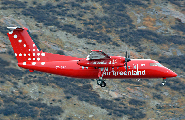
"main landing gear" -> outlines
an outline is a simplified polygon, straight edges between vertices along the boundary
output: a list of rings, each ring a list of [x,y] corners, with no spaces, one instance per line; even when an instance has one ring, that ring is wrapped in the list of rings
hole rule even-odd
[[[97,84],[101,86],[101,87],[105,87],[106,85],[105,81],[101,79],[97,79]]]
[[[97,79],[97,84],[101,86],[101,87],[105,87],[106,85],[105,81],[101,78],[103,78],[103,72],[105,68],[99,68],[99,70],[98,75],[99,79]]]

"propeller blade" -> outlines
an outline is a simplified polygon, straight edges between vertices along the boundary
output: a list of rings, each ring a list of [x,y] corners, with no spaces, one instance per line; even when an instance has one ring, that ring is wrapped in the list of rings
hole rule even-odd
[[[126,74],[127,72],[127,60],[126,62]]]
[[[127,58],[127,50],[126,53],[125,58]]]
[[[127,73],[127,51],[126,49],[125,60],[126,64],[125,62],[126,67],[125,65],[126,71]]]

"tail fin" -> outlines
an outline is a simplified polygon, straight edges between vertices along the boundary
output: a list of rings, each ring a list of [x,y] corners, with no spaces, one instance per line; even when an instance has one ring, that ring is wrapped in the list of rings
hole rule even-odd
[[[29,35],[27,31],[29,30],[26,28],[9,27],[6,28],[12,29],[14,30],[6,34],[8,35],[8,36],[14,51],[16,57],[19,63],[20,62],[31,61],[40,60],[40,58],[39,57],[35,58],[35,56],[40,56],[40,55],[42,51],[39,51],[39,50]]]
[[[6,34],[8,35],[8,36],[14,51],[16,57],[19,63],[24,62],[24,63],[28,61],[33,62],[50,61],[68,60],[72,60],[79,59],[79,58],[68,56],[55,54],[43,52],[42,50],[40,51],[35,44],[31,38],[28,33],[28,29],[26,28],[10,27],[6,27],[14,30]]]

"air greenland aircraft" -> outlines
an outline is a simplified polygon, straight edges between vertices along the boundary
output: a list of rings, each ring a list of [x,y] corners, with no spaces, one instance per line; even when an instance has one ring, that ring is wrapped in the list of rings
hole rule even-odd
[[[91,50],[91,53],[85,58],[80,58],[44,52],[41,50],[39,50],[31,38],[28,33],[29,33],[27,28],[8,27],[7,28],[14,30],[8,33],[7,34],[12,46],[16,57],[18,62],[18,66],[27,69],[31,72],[35,71],[33,70],[49,73],[70,77],[78,78],[91,79],[97,79],[97,84],[104,88],[106,85],[104,79],[118,79],[133,78],[137,79],[144,78],[163,78],[163,86],[165,82],[164,78],[165,79],[171,77],[176,77],[177,75],[176,73],[165,67],[158,62],[154,60],[148,59],[130,59],[129,54],[128,56],[126,50],[126,57],[118,56],[110,56],[106,54],[100,50]]]

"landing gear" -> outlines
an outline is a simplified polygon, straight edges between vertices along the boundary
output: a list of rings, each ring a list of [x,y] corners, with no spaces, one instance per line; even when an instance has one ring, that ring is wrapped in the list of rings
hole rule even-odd
[[[103,78],[103,72],[105,68],[99,68],[99,70],[98,75],[99,79],[97,79],[97,84],[101,86],[101,87],[105,87],[106,85],[105,81],[101,79]]]
[[[102,84],[102,80],[98,79],[97,82],[98,85],[101,85]]]
[[[163,85],[164,86],[166,82],[166,79],[165,81],[166,78],[163,78],[162,86]]]
[[[101,87],[105,87],[106,85],[105,81],[101,79],[97,79],[97,84],[101,86]]]

